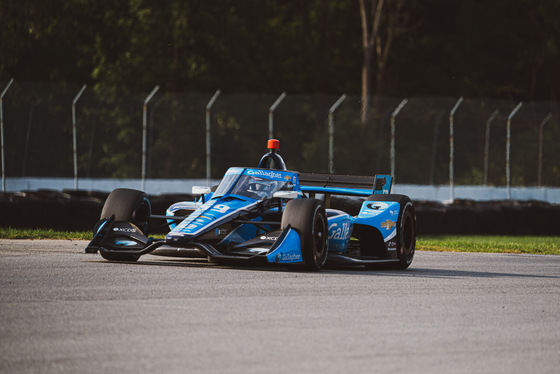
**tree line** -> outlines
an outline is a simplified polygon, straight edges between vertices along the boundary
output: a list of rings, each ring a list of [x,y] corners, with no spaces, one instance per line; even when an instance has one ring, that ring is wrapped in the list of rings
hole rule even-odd
[[[366,63],[372,67],[366,83],[371,84],[372,97],[448,96],[485,97],[517,101],[556,100],[558,96],[558,74],[560,23],[556,21],[560,10],[560,0],[497,0],[486,2],[474,0],[455,1],[441,0],[301,0],[294,1],[255,0],[0,0],[0,83],[4,85],[12,77],[18,80],[53,81],[66,83],[111,86],[142,92],[149,91],[157,83],[170,92],[211,92],[218,88],[231,92],[274,93],[282,92],[360,95],[363,90],[363,67]],[[365,52],[372,54],[366,62]]]
[[[495,109],[500,111],[491,129],[490,184],[503,185],[505,118],[520,100],[526,103],[515,119],[512,143],[513,176],[515,185],[533,185],[537,180],[539,124],[548,113],[554,114],[545,128],[543,185],[558,185],[559,177],[558,81],[560,0],[496,0],[485,2],[474,0],[217,0],[0,0],[0,90],[12,77],[16,81],[4,101],[7,170],[8,176],[72,176],[72,131],[68,105],[85,83],[88,87],[78,105],[79,175],[90,177],[136,178],[140,175],[141,103],[156,84],[162,87],[149,106],[148,177],[161,178],[193,178],[205,176],[204,107],[217,88],[223,92],[212,113],[214,149],[212,176],[218,178],[231,163],[252,165],[256,155],[238,150],[255,150],[259,156],[266,134],[267,110],[282,91],[289,95],[274,115],[286,160],[298,171],[327,171],[326,112],[343,92],[349,96],[336,114],[335,155],[337,172],[361,174],[389,171],[389,115],[404,97],[412,99],[398,118],[397,175],[399,183],[447,184],[448,156],[446,122],[449,111],[460,95],[466,99],[456,116],[457,183],[480,184],[485,180],[483,163],[484,125]]]

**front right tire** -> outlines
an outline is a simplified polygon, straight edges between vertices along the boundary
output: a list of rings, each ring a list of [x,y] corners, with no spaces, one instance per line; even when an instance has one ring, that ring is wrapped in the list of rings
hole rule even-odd
[[[151,205],[147,195],[141,191],[130,189],[120,188],[112,191],[106,200],[101,213],[100,219],[105,219],[115,215],[115,221],[127,221],[133,224],[140,229],[144,235],[147,235],[149,218],[151,214]],[[134,262],[138,260],[141,255],[118,253],[111,253],[100,251],[101,256],[106,260],[115,261],[123,261]]]

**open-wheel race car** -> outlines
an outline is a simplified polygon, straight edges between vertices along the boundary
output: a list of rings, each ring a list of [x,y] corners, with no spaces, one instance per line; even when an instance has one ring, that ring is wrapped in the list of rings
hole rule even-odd
[[[270,152],[262,157],[258,167],[231,167],[216,188],[193,187],[194,201],[178,202],[169,207],[165,215],[153,215],[149,198],[143,191],[128,189],[117,189],[110,193],[103,207],[100,219],[94,229],[94,237],[84,251],[91,253],[99,251],[103,258],[113,261],[136,261],[144,254],[184,257],[202,257],[215,262],[278,264],[289,267],[318,270],[326,266],[348,266],[359,265],[368,267],[387,266],[404,269],[410,265],[414,256],[416,241],[416,217],[412,201],[405,195],[390,194],[393,177],[379,174],[374,177],[300,173],[287,170],[283,161],[277,152],[278,141],[269,140]],[[365,198],[355,216],[338,209],[330,209],[331,196],[339,195]],[[164,238],[152,238],[152,227],[156,220],[162,220],[164,226],[170,229]]]

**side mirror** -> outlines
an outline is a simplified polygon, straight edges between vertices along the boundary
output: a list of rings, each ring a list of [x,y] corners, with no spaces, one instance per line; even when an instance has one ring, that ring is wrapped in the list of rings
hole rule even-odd
[[[192,189],[192,194],[196,196],[204,195],[209,193],[211,192],[211,188],[209,187],[193,186]]]
[[[274,199],[275,198],[290,199],[295,199],[299,197],[300,197],[301,193],[297,191],[278,191],[273,194]]]

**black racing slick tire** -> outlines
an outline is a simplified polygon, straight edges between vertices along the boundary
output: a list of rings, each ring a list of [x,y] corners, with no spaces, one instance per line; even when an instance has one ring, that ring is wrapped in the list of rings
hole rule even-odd
[[[315,271],[320,270],[326,262],[328,249],[328,229],[327,218],[324,206],[322,202],[316,199],[308,198],[302,198],[289,201],[284,210],[282,218],[282,229],[284,229],[289,225],[300,235],[302,252],[305,269]]]
[[[400,206],[397,222],[396,244],[398,263],[393,267],[400,269],[405,269],[409,267],[412,262],[414,256],[416,244],[416,233],[417,227],[415,210],[411,200],[407,195],[391,194],[380,194],[376,195],[368,196],[368,201],[391,201],[398,202]]]
[[[132,223],[138,227],[145,234],[147,234],[149,218],[151,214],[151,205],[147,195],[141,191],[130,189],[120,188],[112,191],[106,200],[101,213],[100,219],[108,218],[112,215],[115,215],[115,221],[127,221]]]
[[[137,226],[146,236],[148,232],[148,224],[151,213],[151,205],[147,195],[141,191],[130,189],[120,188],[112,191],[106,200],[101,213],[100,219],[110,218],[113,214],[115,221],[127,221]],[[105,259],[112,261],[137,261],[141,255],[132,254],[114,253],[100,252],[101,256]]]

